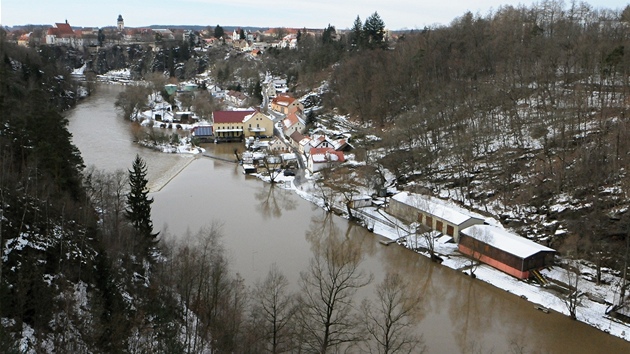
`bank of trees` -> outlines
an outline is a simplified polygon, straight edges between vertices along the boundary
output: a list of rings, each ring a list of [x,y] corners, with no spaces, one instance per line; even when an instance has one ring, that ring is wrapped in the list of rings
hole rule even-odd
[[[487,206],[489,212],[499,214],[509,211],[522,212],[511,224],[533,237],[553,236],[553,230],[521,224],[520,219],[556,218],[581,240],[591,239],[595,242],[581,242],[580,255],[601,263],[602,250],[607,250],[606,266],[621,267],[620,254],[609,250],[625,248],[602,245],[608,243],[625,245],[627,216],[619,211],[627,206],[625,172],[630,167],[628,106],[630,59],[627,53],[629,29],[625,12],[594,8],[585,3],[547,1],[530,7],[504,6],[486,15],[466,13],[447,26],[428,28],[401,36],[386,49],[347,51],[334,68],[329,82],[331,90],[323,102],[359,122],[384,130],[379,147],[378,163],[394,173],[399,182],[416,180],[463,203]],[[558,215],[548,209],[565,195],[570,198],[574,211]],[[592,238],[590,228],[578,227],[579,217],[596,212],[588,219],[599,225]],[[357,18],[352,32],[362,33],[364,26]],[[560,247],[563,240],[559,237],[552,240],[551,247]]]

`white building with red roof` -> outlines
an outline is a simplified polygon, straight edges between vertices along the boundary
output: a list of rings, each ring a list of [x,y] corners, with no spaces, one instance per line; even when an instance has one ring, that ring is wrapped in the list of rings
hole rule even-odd
[[[52,27],[47,30],[46,39],[46,44],[53,45],[67,45],[71,46],[76,47],[82,46],[82,42],[80,38],[66,21],[65,23],[57,23]]]
[[[331,148],[312,148],[308,157],[307,165],[307,169],[313,173],[332,166],[336,164],[342,163],[346,160],[343,152],[336,151]]]
[[[302,134],[304,133],[306,126],[305,121],[299,116],[295,113],[291,113],[286,116],[286,118],[282,120],[283,132],[285,136],[290,136],[294,132],[298,132]]]

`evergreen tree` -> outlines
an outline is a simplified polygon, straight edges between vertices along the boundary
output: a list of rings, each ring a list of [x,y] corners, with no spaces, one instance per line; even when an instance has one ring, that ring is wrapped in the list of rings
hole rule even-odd
[[[105,35],[102,29],[99,29],[98,32],[97,38],[99,45],[99,46],[103,46],[103,44],[105,41]]]
[[[239,33],[239,37],[241,40],[246,39],[246,35],[244,30],[242,29],[240,29]]]
[[[254,99],[256,99],[257,104],[258,103],[262,102],[263,98],[262,91],[262,86],[260,80],[257,80],[252,90],[251,94]]]
[[[357,49],[361,47],[363,43],[363,28],[361,20],[359,16],[357,14],[357,17],[354,22],[352,28],[350,36],[350,42],[352,48]]]
[[[332,39],[336,37],[336,31],[335,27],[329,24],[327,28],[324,31],[322,35],[322,41],[324,44],[331,43],[335,40]]]
[[[134,233],[132,243],[135,252],[141,252],[142,255],[148,256],[152,247],[156,245],[158,233],[153,233],[153,224],[151,218],[151,205],[154,199],[148,197],[147,181],[147,169],[146,164],[143,159],[136,155],[132,168],[129,172],[129,180],[130,190],[127,196],[127,206],[125,211],[125,215],[133,228]]]
[[[376,12],[367,18],[363,27],[363,31],[364,37],[368,46],[372,48],[384,47],[385,29],[385,25],[383,21],[380,17],[377,12]]]
[[[214,37],[218,39],[223,37],[225,34],[224,30],[221,26],[217,25],[214,30]]]

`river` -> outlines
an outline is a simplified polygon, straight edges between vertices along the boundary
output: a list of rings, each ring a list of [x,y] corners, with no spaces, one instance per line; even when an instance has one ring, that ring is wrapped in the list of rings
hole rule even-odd
[[[114,85],[99,85],[97,93],[68,113],[69,130],[87,165],[93,165],[103,170],[129,169],[137,153],[147,162],[149,183],[154,199],[152,214],[155,227],[162,232],[164,238],[183,242],[202,227],[215,223],[221,225],[224,245],[229,255],[232,270],[239,273],[250,287],[256,280],[263,278],[272,264],[276,263],[294,285],[301,271],[305,270],[312,255],[312,245],[323,237],[346,237],[361,249],[365,258],[361,269],[374,274],[374,283],[380,282],[389,270],[405,274],[407,283],[417,286],[422,295],[424,316],[418,330],[423,334],[428,353],[510,352],[512,342],[524,346],[527,352],[544,353],[630,353],[630,343],[557,313],[545,314],[523,299],[451,269],[437,265],[426,258],[396,245],[386,247],[378,243],[379,237],[341,218],[331,216],[288,190],[271,186],[251,177],[243,175],[238,165],[208,158],[160,153],[134,145],[131,125],[116,115],[114,105],[115,97],[124,88]],[[204,146],[212,153],[230,157],[236,145],[211,144]],[[372,286],[358,293],[357,301],[371,295]]]

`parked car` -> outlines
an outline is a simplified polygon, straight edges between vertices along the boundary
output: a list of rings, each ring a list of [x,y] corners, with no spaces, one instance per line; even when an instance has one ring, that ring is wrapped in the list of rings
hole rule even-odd
[[[283,174],[285,175],[283,176],[295,176],[295,172],[294,171],[289,169],[285,169]]]

